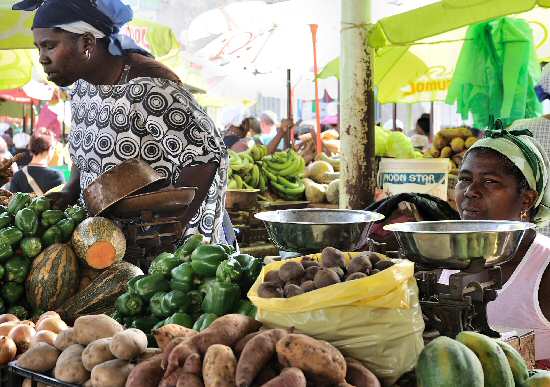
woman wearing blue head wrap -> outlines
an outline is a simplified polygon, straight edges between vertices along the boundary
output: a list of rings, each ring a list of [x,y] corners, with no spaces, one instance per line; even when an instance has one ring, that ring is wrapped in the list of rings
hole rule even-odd
[[[188,210],[190,223],[188,233],[199,232],[216,242],[228,241],[222,227],[225,191],[227,183],[227,154],[221,133],[172,71],[158,62],[129,38],[119,34],[120,28],[132,19],[132,8],[118,0],[25,0],[13,5],[16,10],[36,11],[33,26],[34,40],[40,55],[39,59],[49,80],[61,86],[74,85],[71,93],[72,115],[72,128],[69,138],[69,148],[73,164],[70,181],[62,192],[53,197],[57,205],[64,205],[77,200],[82,190],[100,175],[119,163],[132,158],[139,158],[147,162],[166,179],[167,184],[198,187],[195,198]]]

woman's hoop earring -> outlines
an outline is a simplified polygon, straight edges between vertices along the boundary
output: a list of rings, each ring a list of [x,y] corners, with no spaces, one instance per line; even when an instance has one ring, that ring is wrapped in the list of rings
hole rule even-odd
[[[90,51],[88,50],[86,50],[85,53],[87,60],[90,61],[91,57]]]
[[[523,210],[520,215],[521,216],[521,220],[523,221],[527,221],[529,220],[528,211],[529,210]]]

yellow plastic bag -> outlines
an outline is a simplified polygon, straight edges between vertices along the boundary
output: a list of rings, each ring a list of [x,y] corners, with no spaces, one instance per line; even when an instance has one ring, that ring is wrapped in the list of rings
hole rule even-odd
[[[395,260],[395,265],[373,276],[330,286],[287,299],[275,298],[270,299],[258,297],[257,291],[267,272],[279,269],[287,260],[280,262],[275,262],[266,266],[248,293],[248,297],[258,309],[256,318],[268,327],[287,328],[293,327],[297,332],[307,334],[318,339],[327,341],[338,348],[345,356],[349,356],[361,361],[386,384],[392,384],[403,374],[413,369],[423,346],[422,334],[424,329],[424,324],[418,300],[418,290],[414,276],[414,264],[406,260]],[[348,261],[358,253],[345,253]],[[312,257],[319,261],[320,253]],[[290,260],[300,261],[301,257]]]

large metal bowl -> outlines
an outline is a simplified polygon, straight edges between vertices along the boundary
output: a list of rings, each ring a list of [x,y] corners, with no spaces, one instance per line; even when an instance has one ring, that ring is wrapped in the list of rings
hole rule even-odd
[[[255,217],[264,221],[270,238],[277,247],[283,251],[307,254],[316,253],[329,246],[345,251],[353,251],[360,239],[363,233],[372,223],[384,219],[383,215],[376,213],[363,211],[322,209],[291,209],[287,210],[269,211],[256,214]]]
[[[416,262],[426,267],[462,270],[489,267],[507,262],[514,256],[527,230],[534,228],[535,224],[512,221],[458,221],[438,221],[399,223],[387,225],[383,229],[393,232],[398,240],[403,257]]]

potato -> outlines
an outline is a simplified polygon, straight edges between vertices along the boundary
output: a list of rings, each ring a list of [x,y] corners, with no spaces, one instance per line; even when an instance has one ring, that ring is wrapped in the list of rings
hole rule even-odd
[[[286,298],[289,298],[300,295],[304,293],[304,291],[300,286],[293,284],[288,283],[284,288],[284,294]]]
[[[235,381],[235,375],[237,363],[236,359],[230,347],[218,344],[216,344],[209,347],[204,357],[203,366],[203,377],[205,387],[231,387],[236,386]]]
[[[358,272],[367,274],[373,267],[373,265],[367,254],[362,254],[354,258],[349,262],[347,273],[352,274]]]
[[[320,269],[320,266],[309,266],[305,271],[305,273],[304,278],[308,280],[313,280],[315,276]]]
[[[135,358],[142,354],[147,348],[148,341],[145,333],[138,329],[131,328],[114,335],[110,344],[110,350],[115,357],[122,360],[130,360]]]
[[[337,349],[327,342],[314,339],[308,336],[300,334],[288,334],[276,343],[276,349],[280,365],[287,367],[295,367],[301,369],[306,376],[327,381],[331,383],[340,383],[344,381],[346,376],[346,363],[344,357]]]
[[[449,146],[447,146],[442,149],[441,150],[440,158],[449,158],[452,154],[452,148]]]
[[[293,367],[291,368],[287,368],[282,371],[280,375],[272,379],[261,387],[306,387],[306,379],[302,370]]]
[[[164,371],[161,366],[163,355],[158,355],[139,364],[134,368],[133,368],[128,377],[126,382],[126,386],[131,387],[147,387],[156,386],[160,383],[164,373]]]
[[[315,276],[314,281],[315,287],[318,289],[335,284],[339,283],[341,282],[340,278],[337,273],[332,270],[323,268],[324,269],[319,270]]]
[[[118,359],[105,362],[94,367],[91,374],[92,387],[124,387],[131,372],[135,366],[124,360]]]
[[[59,333],[56,338],[54,342],[54,345],[58,350],[63,351],[69,346],[77,343],[74,337],[74,332],[73,328],[67,328]]]
[[[322,266],[326,268],[335,267],[339,267],[345,269],[346,265],[346,261],[343,253],[339,250],[332,247],[326,247],[321,254],[321,258]]]
[[[307,268],[315,266],[315,267],[319,267],[321,265],[318,262],[310,260],[302,260],[302,265],[305,270],[307,270]]]
[[[178,378],[176,387],[204,387],[204,385],[200,377],[196,375],[188,373],[182,373],[184,374],[180,374]]]
[[[53,332],[57,334],[64,330],[68,328],[68,326],[58,317],[53,316],[55,317],[48,317],[43,319],[36,325],[36,329],[37,331],[41,331],[45,330]]]
[[[115,359],[115,356],[111,352],[109,347],[113,338],[103,338],[94,341],[89,344],[84,350],[82,354],[82,361],[83,365],[86,370],[91,371],[97,365],[107,361]]]
[[[66,383],[81,384],[85,382],[90,378],[90,374],[84,367],[82,363],[82,353],[84,350],[84,346],[77,344],[73,344],[66,348],[57,359],[54,371],[54,377]]]
[[[346,282],[355,280],[360,279],[367,277],[367,275],[361,272],[356,272],[347,276],[345,280]]]
[[[25,379],[22,384],[22,387],[32,387],[32,380],[30,379]],[[36,387],[50,387],[40,382],[36,382]]]
[[[304,268],[300,262],[290,261],[285,263],[280,267],[279,272],[279,276],[282,281],[286,282],[295,279],[301,278],[304,274]]]
[[[82,387],[93,387],[91,380],[92,379],[88,379],[85,383],[82,384]]]
[[[381,387],[380,383],[376,376],[361,363],[355,359],[349,358],[345,358],[347,366],[346,381],[351,384],[358,387]]]
[[[38,343],[43,342],[55,347],[55,345],[54,345],[57,335],[56,333],[49,331],[44,330],[46,331],[40,331],[35,334],[31,339],[30,346],[32,347],[37,345]]]
[[[278,285],[280,284],[269,282],[264,282],[259,286],[258,291],[258,296],[264,298],[282,298],[284,294],[282,288]]]
[[[301,284],[301,288],[305,291],[303,292],[307,292],[311,291],[316,290],[316,288],[314,282],[310,280],[304,282]]]
[[[264,282],[271,282],[276,283],[281,282],[281,279],[279,275],[279,270],[273,270],[265,274]]]
[[[465,148],[465,143],[464,139],[460,138],[461,137],[457,137],[453,139],[452,140],[450,144],[452,150],[456,153],[462,152]]]
[[[54,347],[44,342],[39,342],[20,356],[16,361],[17,365],[28,370],[39,372],[46,372],[52,370],[56,365],[57,360],[61,352]]]
[[[343,279],[345,276],[345,271],[340,267],[331,267],[327,269],[334,271],[337,274],[340,279]]]
[[[16,315],[11,314],[1,314],[0,317],[0,324],[7,322],[15,322],[20,320],[15,316]]]
[[[117,333],[121,332],[124,330],[121,324],[105,314],[93,315],[82,316],[76,319],[73,327],[74,331],[74,337],[77,343],[84,345],[86,345],[98,339],[112,337]]]
[[[188,328],[175,324],[167,324],[158,329],[157,329],[152,332],[158,345],[161,350],[164,350],[170,342],[172,340],[177,337],[191,337],[197,334],[198,332]]]

